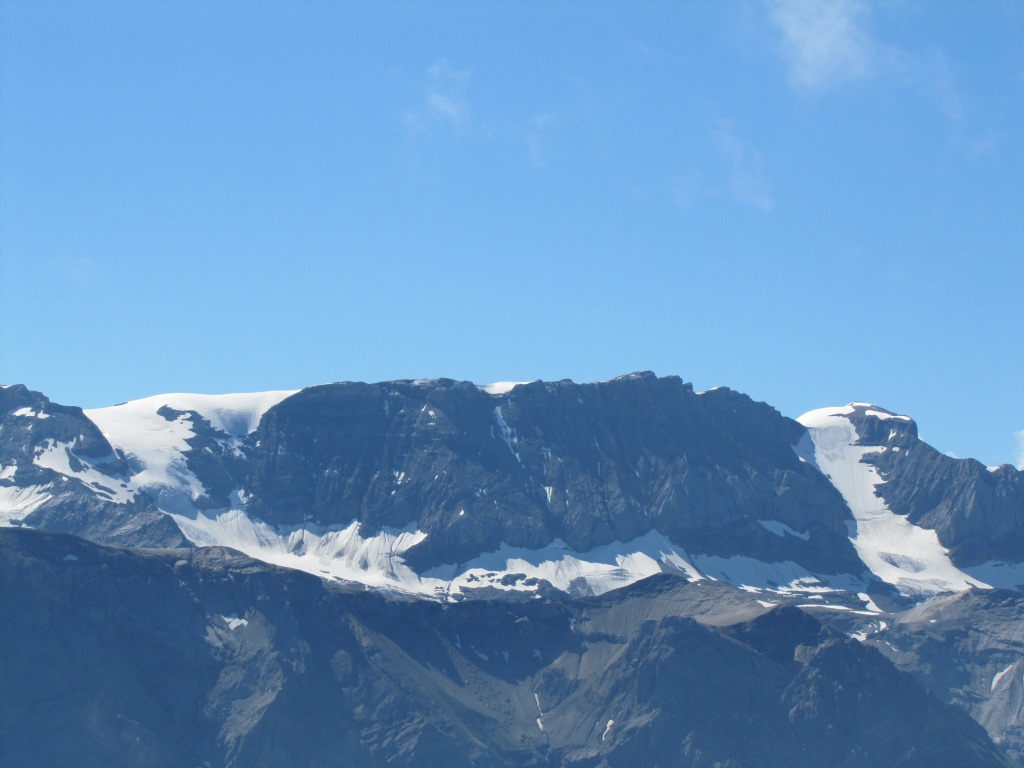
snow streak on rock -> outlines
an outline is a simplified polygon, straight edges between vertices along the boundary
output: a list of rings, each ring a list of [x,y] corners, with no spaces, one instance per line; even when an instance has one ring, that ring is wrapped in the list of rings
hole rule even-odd
[[[876,491],[884,481],[874,467],[862,461],[865,456],[881,449],[877,446],[858,445],[858,432],[849,417],[860,403],[844,407],[819,409],[806,413],[797,420],[808,429],[813,445],[813,457],[801,456],[812,461],[830,480],[843,497],[852,512],[850,538],[860,558],[874,575],[908,595],[927,595],[988,586],[954,566],[935,531],[915,526],[905,517],[893,513]],[[865,414],[886,418],[894,418],[876,409],[868,409]]]

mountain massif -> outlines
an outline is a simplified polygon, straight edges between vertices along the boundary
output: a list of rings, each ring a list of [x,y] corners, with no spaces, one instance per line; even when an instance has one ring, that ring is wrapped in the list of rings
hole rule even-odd
[[[1024,476],[1012,466],[993,468],[943,455],[920,440],[912,419],[865,403],[811,411],[795,421],[729,388],[697,393],[679,378],[640,373],[601,383],[537,382],[484,386],[444,379],[323,385],[298,391],[216,396],[171,394],[83,412],[19,385],[0,388],[0,536],[3,605],[0,758],[3,764],[271,765],[1011,766],[1024,755],[1021,595],[1024,573]]]

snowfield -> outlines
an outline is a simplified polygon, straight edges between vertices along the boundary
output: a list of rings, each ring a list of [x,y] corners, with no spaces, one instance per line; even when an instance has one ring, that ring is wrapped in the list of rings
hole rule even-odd
[[[191,502],[206,491],[187,466],[185,454],[189,449],[188,440],[195,436],[190,418],[184,414],[170,421],[158,412],[165,406],[183,412],[194,411],[229,438],[241,437],[255,430],[266,411],[297,391],[272,391],[268,392],[220,395],[174,394],[159,395],[105,408],[85,410],[85,415],[97,426],[113,447],[125,453],[133,472],[127,484],[128,491],[133,495],[140,490],[147,490],[163,511],[187,514],[191,509]]]
[[[935,531],[915,526],[904,517],[893,513],[876,491],[884,482],[874,467],[863,462],[864,456],[879,451],[882,447],[859,445],[856,428],[848,417],[860,406],[868,405],[855,403],[844,407],[825,408],[811,411],[796,419],[809,431],[812,446],[801,443],[796,449],[801,458],[813,464],[826,475],[843,497],[852,512],[850,539],[860,558],[874,575],[908,595],[926,595],[990,586],[954,566]],[[887,419],[906,419],[869,406],[864,415]]]

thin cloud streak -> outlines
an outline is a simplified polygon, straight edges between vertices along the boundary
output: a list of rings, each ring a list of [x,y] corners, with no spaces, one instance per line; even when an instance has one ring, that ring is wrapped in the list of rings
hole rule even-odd
[[[467,69],[458,69],[451,66],[447,60],[443,59],[436,62],[426,70],[427,82],[424,88],[424,102],[421,108],[406,113],[405,120],[408,127],[419,132],[426,132],[436,126],[445,126],[459,136],[471,132],[473,123],[472,111],[465,94],[466,88],[471,78],[471,71]]]
[[[729,120],[723,120],[712,130],[711,137],[720,155],[727,165],[728,177],[724,189],[714,191],[725,192],[737,201],[766,212],[771,210],[774,204],[769,192],[769,184],[762,170],[761,156],[759,152],[736,135],[733,122]]]
[[[690,209],[698,199],[701,192],[700,187],[700,176],[695,172],[691,171],[677,176],[672,180],[672,198],[675,205],[678,209],[684,211]]]
[[[530,164],[534,169],[542,170],[547,166],[542,152],[545,135],[556,125],[556,119],[552,114],[543,113],[534,116],[530,119],[526,133],[526,139]]]
[[[97,264],[91,259],[87,257],[61,256],[50,259],[47,263],[48,271],[67,281],[80,284],[89,284],[95,282],[99,279],[100,272]]]
[[[935,103],[940,111],[952,122],[959,122],[966,113],[965,100],[956,83],[954,73],[944,52],[937,48],[915,53],[879,40],[868,31],[867,22],[873,7],[860,0],[766,0],[769,19],[780,35],[779,54],[787,66],[789,79],[794,88],[815,92],[822,92],[852,82],[884,77],[901,88],[917,91]]]
[[[795,85],[812,90],[821,90],[846,81],[862,79],[872,74],[877,45],[863,29],[861,23],[867,9],[857,0],[771,0],[768,5],[770,18],[781,34],[780,53],[788,65],[790,79]]]

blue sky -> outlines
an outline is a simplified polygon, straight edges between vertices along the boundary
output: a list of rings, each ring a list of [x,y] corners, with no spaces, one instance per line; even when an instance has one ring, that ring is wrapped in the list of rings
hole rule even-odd
[[[637,370],[680,375],[700,389],[729,385],[794,417],[809,409],[863,399],[912,416],[937,448],[992,464],[1024,461],[1024,406],[1021,402],[1024,271],[1024,6],[1016,2],[807,2],[790,0],[683,3],[448,3],[50,2],[0,2],[0,380],[39,388],[56,401],[93,407],[169,391],[220,392],[291,388],[330,381],[442,376],[476,381],[550,379],[600,380]]]

